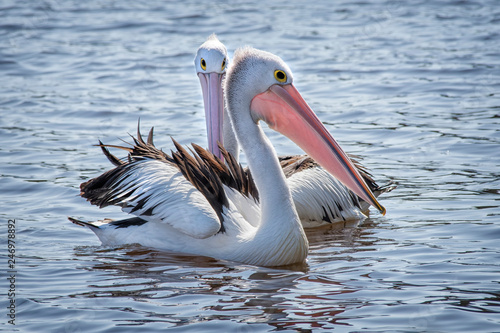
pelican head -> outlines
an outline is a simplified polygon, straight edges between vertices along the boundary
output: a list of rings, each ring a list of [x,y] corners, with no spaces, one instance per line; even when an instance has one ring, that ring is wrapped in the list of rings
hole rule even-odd
[[[225,81],[225,89],[226,103],[232,123],[235,128],[241,145],[250,132],[245,130],[252,121],[255,125],[262,120],[275,130],[291,139],[324,168],[360,197],[385,214],[385,208],[379,204],[375,197],[349,158],[321,122],[293,85],[293,77],[290,69],[282,59],[270,53],[247,47],[236,51]]]
[[[205,109],[205,114],[209,144],[209,150],[213,152],[217,157],[222,158],[222,155],[219,150],[217,142],[222,142],[222,133],[224,106],[224,101],[221,82],[225,76],[226,70],[228,63],[228,57],[226,48],[213,33],[198,49],[194,62],[197,74],[201,83]]]

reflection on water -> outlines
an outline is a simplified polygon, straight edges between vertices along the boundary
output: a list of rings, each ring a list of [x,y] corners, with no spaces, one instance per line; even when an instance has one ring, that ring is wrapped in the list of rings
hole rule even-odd
[[[27,332],[126,332],[149,331],[246,332],[262,331],[419,332],[495,332],[500,325],[499,261],[500,171],[500,60],[498,56],[500,8],[494,0],[462,1],[421,1],[416,5],[400,1],[329,2],[279,1],[264,7],[258,2],[235,3],[191,1],[179,2],[42,1],[36,4],[8,0],[0,5],[0,172],[1,220],[17,219],[16,328],[0,319],[0,330]],[[114,206],[99,210],[78,197],[79,184],[111,167],[96,145],[98,139],[110,144],[118,144],[136,129],[138,117],[144,127],[155,126],[155,143],[169,151],[172,135],[182,144],[195,143],[206,145],[201,92],[193,67],[194,51],[214,31],[233,53],[235,47],[248,44],[280,55],[292,68],[296,86],[346,151],[361,156],[364,164],[382,184],[393,179],[399,187],[380,199],[389,212],[384,217],[373,211],[366,220],[307,231],[311,250],[305,265],[273,269],[157,251],[132,245],[121,248],[104,248],[90,231],[67,222],[67,215],[89,220],[124,217]],[[300,152],[289,140],[265,128],[266,132],[281,155]],[[1,230],[0,242],[6,245],[5,229]],[[5,310],[7,302],[0,298],[0,304]]]
[[[96,263],[90,267],[80,267],[98,272],[102,271],[107,276],[100,279],[100,285],[88,285],[93,291],[71,295],[71,297],[96,298],[108,299],[131,298],[139,302],[169,304],[188,303],[170,310],[167,322],[180,326],[196,322],[237,318],[242,322],[254,322],[257,316],[259,321],[278,328],[284,328],[302,323],[317,327],[322,327],[316,321],[320,318],[335,322],[335,315],[343,312],[343,306],[313,305],[312,303],[328,301],[329,297],[354,291],[342,287],[340,283],[325,277],[307,274],[309,270],[308,265],[299,265],[278,269],[228,265],[210,258],[164,253],[133,246],[125,248],[104,250],[93,247],[83,247],[76,250],[75,255],[79,257],[91,257]],[[160,313],[149,313],[149,320],[161,322],[165,320],[165,316]],[[183,307],[194,307],[200,312],[193,316],[184,314]],[[329,289],[324,295],[318,297],[316,285]],[[306,309],[298,311],[295,305],[311,303]],[[122,309],[136,315],[134,309]],[[108,301],[103,301],[101,306],[107,306]],[[128,322],[136,322],[132,318]]]

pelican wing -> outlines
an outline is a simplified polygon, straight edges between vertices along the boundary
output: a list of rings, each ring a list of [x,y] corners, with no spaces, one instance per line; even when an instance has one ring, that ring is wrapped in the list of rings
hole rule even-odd
[[[196,238],[205,238],[213,235],[220,231],[222,226],[221,222],[213,208],[207,201],[206,197],[189,182],[176,167],[168,163],[149,158],[142,158],[121,165],[81,185],[81,195],[93,204],[102,208],[109,205],[121,206],[123,211],[137,216],[149,221],[165,223],[184,233]]]
[[[298,213],[302,221],[317,222],[323,221],[329,223],[341,221],[354,218],[361,218],[363,217],[359,209],[359,204],[358,197],[351,192],[334,177],[322,168],[316,167],[303,170],[302,172],[291,175],[287,181]]]
[[[229,168],[219,159],[199,146],[192,144],[196,153],[190,154],[173,139],[177,151],[169,155],[156,148],[153,143],[153,129],[151,129],[146,143],[138,130],[133,147],[114,146],[99,144],[103,152],[116,167],[81,185],[81,195],[93,204],[102,207],[112,205],[121,206],[123,211],[140,217],[146,220],[166,223],[184,233],[196,238],[205,238],[225,230],[224,219],[224,207],[229,208],[229,201],[226,193],[228,187],[231,198],[239,195],[249,197],[253,194],[258,195],[251,175],[245,172],[237,163]],[[108,147],[123,149],[129,152],[127,159],[122,160],[109,153]],[[232,158],[224,149],[227,161]]]
[[[280,162],[292,194],[297,211],[302,221],[314,221],[318,222],[323,221],[328,223],[346,220],[352,218],[360,218],[359,205],[359,198],[348,189],[334,177],[321,167],[310,157],[306,155],[297,155],[293,156],[279,156]]]
[[[367,212],[370,204],[357,196],[324,169],[308,155],[294,155],[292,156],[278,156],[284,173],[287,178],[297,211],[302,221],[317,221],[334,222],[344,220],[351,218],[361,218],[359,211]],[[359,161],[359,157],[355,155],[349,154],[349,157],[373,193],[377,197],[382,193],[388,192],[395,188],[395,184],[389,183],[380,187],[373,179],[372,176]]]
[[[226,164],[212,153],[198,146],[193,144],[197,154],[203,159],[204,163],[208,164],[215,170],[216,170],[224,185],[224,192],[227,197],[234,205],[238,211],[244,218],[248,222],[255,227],[260,222],[260,214],[259,195],[250,171],[248,168],[243,168],[229,152],[219,143],[219,150],[226,162]]]

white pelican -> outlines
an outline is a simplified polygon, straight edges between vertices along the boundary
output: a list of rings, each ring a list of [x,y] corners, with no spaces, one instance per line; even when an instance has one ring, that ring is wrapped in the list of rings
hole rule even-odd
[[[362,213],[368,211],[369,205],[365,200],[360,200],[356,195],[307,155],[299,155],[295,156],[278,156],[286,177],[299,216],[304,227],[312,227],[320,225],[354,218],[358,219],[366,216]],[[225,45],[219,41],[214,33],[199,47],[194,61],[195,67],[202,89],[206,120],[209,150],[219,158],[223,158],[217,146],[218,140],[238,161],[239,153],[239,147],[223,101],[222,82],[229,64],[229,59]],[[376,196],[393,189],[392,183],[381,187],[376,184],[368,172],[355,161],[356,167]]]
[[[380,205],[351,162],[300,95],[292,83],[293,79],[289,68],[280,58],[270,53],[250,48],[236,50],[233,64],[227,73],[225,90],[227,111],[235,130],[238,142],[247,157],[250,172],[246,173],[234,164],[234,159],[222,149],[229,166],[212,154],[195,145],[193,156],[174,141],[177,151],[169,155],[155,148],[152,141],[152,130],[146,143],[138,132],[133,148],[119,147],[129,151],[128,159],[123,161],[110,154],[101,142],[102,149],[116,167],[81,185],[81,195],[92,203],[101,207],[109,205],[121,206],[124,211],[139,217],[117,222],[104,221],[89,223],[71,219],[75,223],[89,227],[106,246],[136,243],[149,247],[265,266],[277,266],[303,262],[308,254],[308,242],[294,206],[289,189],[274,149],[259,125],[260,120],[290,138],[361,197],[384,213],[385,209]],[[242,199],[254,203],[250,214],[236,209],[235,201]],[[256,198],[253,183],[257,187],[259,199]]]

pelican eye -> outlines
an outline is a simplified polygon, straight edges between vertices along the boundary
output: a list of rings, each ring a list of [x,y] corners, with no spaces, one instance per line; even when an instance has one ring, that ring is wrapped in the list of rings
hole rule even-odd
[[[274,72],[274,76],[277,81],[282,83],[287,81],[287,77],[286,73],[282,70],[277,70]]]
[[[226,66],[226,59],[224,58],[223,62],[222,60],[221,68],[222,72],[225,68]]]
[[[207,64],[206,66],[206,61],[202,58],[201,57],[200,65],[203,70],[206,70]]]

